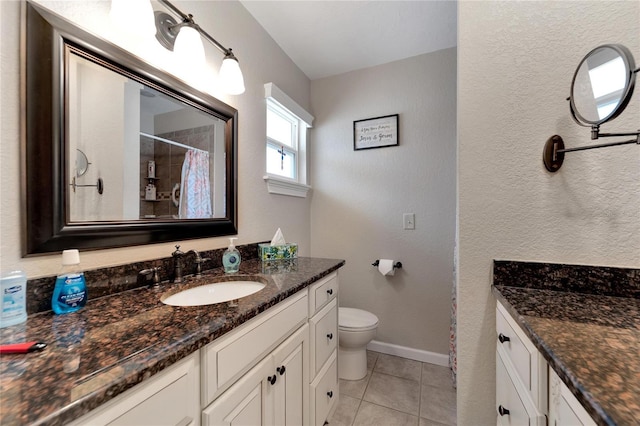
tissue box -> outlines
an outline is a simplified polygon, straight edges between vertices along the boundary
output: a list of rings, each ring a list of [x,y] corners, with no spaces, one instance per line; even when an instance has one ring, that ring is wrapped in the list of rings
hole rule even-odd
[[[267,260],[292,259],[297,258],[298,245],[295,243],[287,243],[283,245],[278,245],[272,246],[268,243],[264,244],[258,244],[258,250],[259,258],[264,261]]]

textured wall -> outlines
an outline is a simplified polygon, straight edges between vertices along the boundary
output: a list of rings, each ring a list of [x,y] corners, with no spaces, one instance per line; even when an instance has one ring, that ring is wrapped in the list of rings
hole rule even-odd
[[[300,71],[238,2],[190,1],[175,1],[176,6],[193,15],[200,25],[237,54],[244,73],[246,92],[238,96],[225,96],[213,83],[223,56],[212,45],[205,43],[207,58],[212,77],[202,87],[239,110],[239,236],[238,244],[269,240],[277,228],[281,227],[287,238],[298,243],[302,255],[309,255],[309,234],[310,200],[269,194],[262,177],[265,171],[265,128],[264,83],[272,81],[305,108],[309,107],[310,83],[307,77]],[[1,79],[1,167],[0,193],[3,198],[0,204],[1,270],[23,269],[30,278],[52,274],[59,270],[60,255],[53,255],[24,259],[20,257],[20,225],[19,116],[19,54],[20,2],[2,1],[0,5],[2,16],[0,55]],[[114,33],[108,15],[110,1],[80,2],[56,1],[41,3],[93,32],[118,44],[159,67],[176,72],[171,66],[173,61],[169,53],[153,40],[139,43],[130,37]],[[135,247],[85,252],[80,256],[84,267],[91,268],[169,256],[175,243],[167,243]],[[229,243],[225,237],[180,242],[185,250],[193,248],[200,250],[224,247]]]
[[[495,386],[495,302],[490,293],[492,258],[582,264],[639,267],[640,261],[640,147],[633,145],[567,154],[563,168],[555,174],[547,173],[541,161],[543,144],[550,135],[560,134],[569,148],[590,144],[588,129],[577,126],[570,118],[567,100],[574,71],[582,57],[597,45],[613,42],[625,44],[640,62],[640,1],[615,2],[483,2],[460,2],[459,8],[458,127],[459,277],[458,300],[458,425],[495,424],[494,390]],[[640,93],[636,90],[635,99],[623,116],[603,127],[604,131],[635,130],[640,122]]]
[[[341,305],[369,310],[380,318],[377,340],[384,342],[442,354],[447,353],[455,223],[455,125],[456,49],[445,49],[437,52],[312,82],[311,98],[316,120],[312,144],[313,169],[312,174],[313,195],[311,228],[313,256],[346,258],[346,264],[341,273]],[[353,121],[399,113],[399,147],[353,151]],[[390,258],[402,261],[404,267],[392,277],[383,277],[370,263],[379,258]],[[403,213],[415,213],[416,230],[403,230]]]

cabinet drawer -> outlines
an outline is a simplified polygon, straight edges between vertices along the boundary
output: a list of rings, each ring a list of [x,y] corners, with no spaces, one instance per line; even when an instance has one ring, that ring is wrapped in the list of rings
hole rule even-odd
[[[307,320],[308,310],[308,299],[306,291],[301,291],[290,299],[279,304],[203,348],[202,371],[202,404],[207,405],[233,381],[250,369],[252,365],[274,348]]]
[[[512,325],[507,313],[503,311],[502,306],[498,305],[496,316],[496,329],[498,337],[498,345],[503,347],[527,389],[531,389],[532,373],[532,351],[525,345],[524,341],[515,330],[519,328],[516,324]],[[499,340],[504,338],[504,341]]]
[[[337,402],[338,398],[337,363],[337,351],[334,351],[331,356],[329,362],[325,365],[320,374],[311,384],[311,390],[312,406],[311,417],[312,425],[322,426]]]
[[[337,316],[337,300],[335,298],[310,320],[311,330],[311,376],[315,377],[337,346],[338,339]]]
[[[336,271],[328,276],[318,281],[310,287],[309,296],[309,315],[312,316],[321,308],[338,295],[338,276]]]
[[[534,403],[526,390],[521,388],[517,378],[512,378],[516,373],[511,369],[509,361],[505,362],[502,357],[499,349],[496,353],[496,398],[497,424],[505,426],[510,425],[519,425],[542,426],[546,426],[546,417],[542,414],[538,412]]]

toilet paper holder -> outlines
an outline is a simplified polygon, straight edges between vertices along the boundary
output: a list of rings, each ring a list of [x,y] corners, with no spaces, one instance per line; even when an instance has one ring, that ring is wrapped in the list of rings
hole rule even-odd
[[[402,263],[398,261],[393,266],[394,269],[397,269],[402,268]],[[372,262],[372,266],[377,267],[379,266],[379,259],[377,259],[373,264]]]

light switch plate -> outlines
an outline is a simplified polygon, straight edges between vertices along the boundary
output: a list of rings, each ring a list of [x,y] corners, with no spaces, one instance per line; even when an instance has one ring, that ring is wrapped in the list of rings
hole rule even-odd
[[[406,230],[414,230],[415,228],[415,214],[413,213],[404,213],[403,216],[403,228]]]

